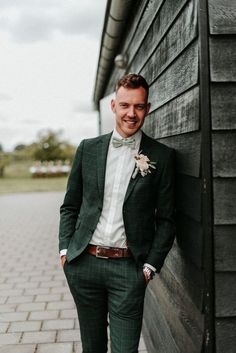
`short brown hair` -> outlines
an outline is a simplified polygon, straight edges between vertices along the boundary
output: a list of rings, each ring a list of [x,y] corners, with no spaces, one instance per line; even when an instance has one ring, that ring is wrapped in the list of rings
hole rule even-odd
[[[131,73],[133,74],[128,74],[124,76],[117,81],[115,89],[116,91],[117,92],[120,87],[128,88],[133,89],[137,88],[142,87],[144,88],[147,94],[147,98],[148,97],[149,91],[149,87],[147,82],[144,78],[144,77],[138,74],[135,74]]]

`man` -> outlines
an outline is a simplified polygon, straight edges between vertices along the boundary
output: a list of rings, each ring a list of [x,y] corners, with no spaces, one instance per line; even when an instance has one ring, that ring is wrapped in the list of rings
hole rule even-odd
[[[147,136],[140,130],[149,111],[148,94],[148,84],[141,75],[129,74],[120,79],[116,86],[116,97],[111,102],[111,108],[115,116],[115,128],[113,133],[82,141],[75,156],[61,213],[59,244],[62,265],[77,308],[80,325],[83,353],[107,353],[107,327],[109,322],[112,353],[137,353],[142,323],[144,295],[147,284],[155,272],[159,272],[172,245],[174,237],[173,204],[174,185],[173,150],[159,143]]]

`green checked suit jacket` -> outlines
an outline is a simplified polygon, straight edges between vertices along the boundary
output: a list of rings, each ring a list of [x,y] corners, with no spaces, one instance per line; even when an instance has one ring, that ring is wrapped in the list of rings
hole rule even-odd
[[[136,177],[130,179],[123,205],[123,218],[128,245],[137,263],[148,263],[154,266],[159,272],[173,243],[175,230],[173,217],[174,211],[174,151],[149,137],[142,132],[140,151],[156,164],[156,169],[151,169],[151,173],[143,177],[138,173]],[[82,141],[76,153],[69,178],[65,198],[60,210],[59,250],[67,249],[67,262],[71,261],[80,255],[88,245],[96,228],[102,210],[105,178],[106,159],[110,140],[112,133]]]

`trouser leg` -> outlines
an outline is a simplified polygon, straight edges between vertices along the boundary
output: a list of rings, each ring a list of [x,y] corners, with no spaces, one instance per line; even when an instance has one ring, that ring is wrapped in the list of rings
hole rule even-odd
[[[103,282],[104,269],[100,260],[100,262],[94,257],[87,254],[83,254],[73,262],[65,265],[65,272],[70,289],[77,307],[83,349],[83,353],[107,353],[107,292]]]
[[[110,331],[111,343],[111,353],[137,353],[142,325],[143,307],[146,286],[143,275],[142,268],[137,269],[136,265],[132,258],[114,259],[100,259],[88,254],[82,254],[76,261],[65,265],[65,272],[71,292],[74,298],[77,307],[83,348],[83,353],[107,353],[107,314],[109,310]]]
[[[108,293],[108,306],[110,325],[111,349],[111,353],[138,353],[138,349],[142,325],[143,311],[144,298],[146,286],[141,266],[137,269],[136,265],[132,259],[123,259],[121,260],[113,260],[109,278]]]

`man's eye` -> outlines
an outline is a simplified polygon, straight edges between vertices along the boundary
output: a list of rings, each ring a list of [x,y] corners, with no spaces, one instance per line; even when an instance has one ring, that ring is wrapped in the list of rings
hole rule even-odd
[[[137,108],[139,110],[143,110],[145,107],[142,105],[138,105]]]
[[[129,106],[126,104],[121,104],[119,105],[123,108],[127,108]]]

